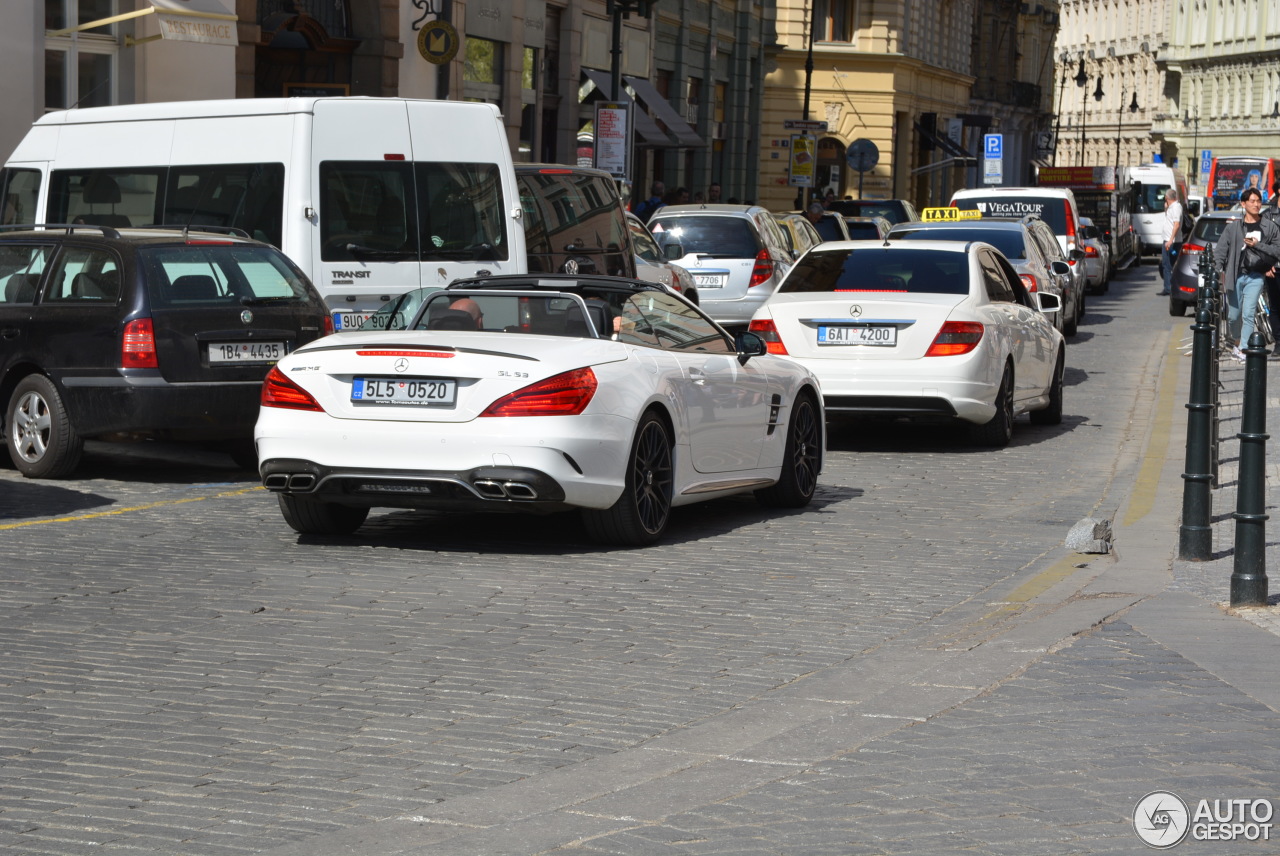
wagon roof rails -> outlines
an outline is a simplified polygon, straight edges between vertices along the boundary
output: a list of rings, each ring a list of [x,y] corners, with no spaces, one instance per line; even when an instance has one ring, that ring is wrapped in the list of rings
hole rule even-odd
[[[86,230],[90,229],[100,231],[105,238],[116,239],[121,237],[119,231],[114,227],[95,224],[75,223],[71,224],[63,223],[42,223],[38,224],[13,224],[0,226],[0,231],[28,231],[51,230],[66,230],[66,234],[72,234],[77,230]]]

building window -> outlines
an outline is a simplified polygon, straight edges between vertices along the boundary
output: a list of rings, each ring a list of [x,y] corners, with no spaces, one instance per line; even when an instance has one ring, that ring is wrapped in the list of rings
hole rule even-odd
[[[855,0],[813,0],[813,7],[816,41],[839,42],[852,42]]]
[[[463,93],[465,100],[480,101],[501,104],[502,94],[501,83],[503,70],[502,61],[505,44],[468,35],[465,41],[464,80]]]
[[[104,106],[115,103],[116,93],[117,40],[114,24],[85,31],[46,37],[45,48],[45,111],[84,107]],[[45,32],[61,30],[113,16],[116,12],[116,0],[45,0]]]
[[[522,67],[521,100],[521,120],[519,136],[519,152],[523,158],[529,158],[533,150],[537,129],[537,90],[539,82],[538,65],[538,50],[527,46],[523,48]]]

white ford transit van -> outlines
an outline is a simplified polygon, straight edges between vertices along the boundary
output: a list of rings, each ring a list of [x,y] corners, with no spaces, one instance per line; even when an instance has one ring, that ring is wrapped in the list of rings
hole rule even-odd
[[[4,224],[80,222],[108,226],[179,225],[240,227],[253,237],[278,246],[308,275],[333,313],[337,330],[356,326],[383,303],[408,290],[483,274],[525,273],[527,268],[521,207],[508,140],[497,108],[489,104],[392,98],[340,97],[192,101],[77,109],[48,114],[36,122],[0,172]]]

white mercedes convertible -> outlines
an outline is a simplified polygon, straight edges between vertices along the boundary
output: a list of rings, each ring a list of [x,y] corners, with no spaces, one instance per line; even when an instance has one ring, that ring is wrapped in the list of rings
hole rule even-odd
[[[403,330],[363,330],[332,335],[300,348],[280,361],[264,382],[255,439],[264,486],[277,494],[285,521],[299,533],[348,534],[360,527],[373,507],[536,512],[581,509],[589,537],[605,543],[640,546],[660,539],[676,506],[751,491],[768,506],[801,508],[811,501],[824,457],[824,417],[820,387],[810,371],[793,361],[769,355],[761,338],[748,332],[733,338],[688,302],[654,284],[617,278],[528,275],[464,280],[428,296]]]

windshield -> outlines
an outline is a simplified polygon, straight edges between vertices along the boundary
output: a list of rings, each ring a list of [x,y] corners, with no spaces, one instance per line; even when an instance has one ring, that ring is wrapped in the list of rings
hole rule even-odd
[[[322,261],[494,261],[508,258],[500,176],[496,163],[380,162],[349,162],[327,161],[320,164]]]
[[[906,229],[897,226],[889,236],[893,239],[915,240],[980,241],[993,245],[1010,260],[1021,260],[1026,258],[1026,250],[1024,236],[1020,230],[1000,229],[984,229],[980,227],[955,227]]]
[[[949,294],[965,294],[969,293],[968,254],[963,252],[875,247],[852,249],[825,249],[821,245],[813,249],[794,266],[778,289],[779,293],[830,292],[858,291]]]
[[[148,291],[154,306],[178,306],[196,304],[238,304],[311,302],[306,283],[280,252],[271,247],[244,245],[188,245],[139,249],[138,256],[146,275]]]
[[[706,216],[698,215],[671,217],[663,217],[660,211],[650,223],[650,227],[660,246],[664,248],[668,243],[679,244],[686,254],[695,253],[730,259],[754,259],[763,247],[750,221],[744,218],[729,216]]]
[[[1056,235],[1066,235],[1066,221],[1067,201],[1061,197],[1007,196],[992,195],[979,197],[964,197],[954,200],[954,206],[962,210],[977,210],[982,212],[983,216],[1021,218],[1031,214],[1037,216],[1048,224]]]

